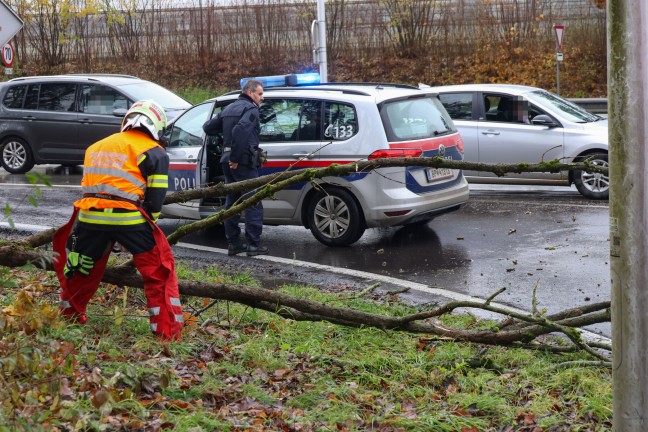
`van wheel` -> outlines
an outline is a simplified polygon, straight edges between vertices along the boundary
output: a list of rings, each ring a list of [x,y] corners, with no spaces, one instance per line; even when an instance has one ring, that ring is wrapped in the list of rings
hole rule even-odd
[[[347,246],[357,241],[363,234],[365,230],[365,222],[359,207],[352,195],[347,191],[339,189],[330,189],[317,192],[311,201],[308,210],[308,219],[310,230],[316,239],[327,246]]]
[[[31,170],[34,165],[33,157],[30,149],[28,145],[24,140],[17,138],[8,138],[0,145],[1,161],[2,167],[7,171],[14,174],[22,174]]]
[[[609,177],[600,173],[592,173],[580,170],[575,170],[573,174],[574,176],[574,183],[578,191],[584,196],[591,199],[604,200],[609,199]],[[590,165],[594,166],[609,167],[607,154],[591,154],[579,158],[578,161],[581,162],[585,160],[589,161]]]

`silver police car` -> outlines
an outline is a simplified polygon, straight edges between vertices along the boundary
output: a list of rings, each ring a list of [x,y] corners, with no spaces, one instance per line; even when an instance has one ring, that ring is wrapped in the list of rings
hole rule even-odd
[[[463,142],[452,121],[436,96],[428,94],[414,87],[389,84],[317,84],[299,85],[300,76],[288,75],[274,87],[262,78],[254,78],[264,82],[264,101],[261,106],[261,147],[267,151],[268,159],[261,169],[261,175],[308,167],[317,168],[369,159],[410,156],[443,157],[455,160],[463,159]],[[317,181],[317,185],[307,182],[279,192],[271,199],[264,200],[264,225],[300,225],[309,229],[317,240],[329,246],[347,246],[358,240],[367,228],[403,225],[425,222],[441,214],[459,209],[469,198],[468,184],[460,170],[436,169],[421,167],[396,167],[356,173],[343,177],[327,177]],[[219,161],[223,144],[218,137],[206,137],[201,125],[238,97],[239,92],[233,92],[196,105],[177,118],[166,131],[167,149],[171,160],[169,177],[170,191],[196,188],[224,181]],[[163,207],[163,216],[200,219],[222,209],[224,198],[214,198]]]

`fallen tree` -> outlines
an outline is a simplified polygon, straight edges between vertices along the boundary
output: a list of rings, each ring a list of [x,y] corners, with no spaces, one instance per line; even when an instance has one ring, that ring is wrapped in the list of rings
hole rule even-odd
[[[268,311],[292,320],[326,321],[336,324],[355,327],[368,326],[382,329],[412,332],[476,343],[517,346],[560,352],[582,350],[607,363],[608,355],[600,350],[611,352],[609,344],[584,342],[578,329],[584,326],[610,321],[610,303],[606,302],[570,309],[549,316],[539,312],[534,307],[530,314],[521,314],[493,305],[492,301],[498,293],[481,302],[454,302],[409,316],[399,317],[371,314],[346,308],[335,307],[306,299],[294,297],[272,290],[229,284],[214,284],[197,281],[180,280],[180,294],[220,300],[232,301]],[[174,244],[189,233],[220,223],[225,219],[293,184],[389,166],[414,166],[491,171],[496,173],[511,172],[556,172],[575,169],[607,173],[607,168],[592,167],[585,163],[573,164],[561,164],[556,161],[538,164],[493,165],[451,161],[438,158],[381,159],[344,165],[332,165],[326,168],[289,171],[229,185],[221,184],[197,190],[178,192],[167,196],[166,203],[183,202],[199,198],[222,196],[232,191],[256,191],[252,197],[208,218],[182,227],[169,236],[170,243]],[[31,264],[52,271],[52,252],[40,247],[50,242],[54,230],[49,230],[21,240],[0,243],[0,266],[15,267]],[[479,309],[505,317],[487,330],[470,330],[451,328],[441,325],[437,318],[444,314],[467,308]],[[143,288],[143,282],[131,262],[107,268],[102,281],[113,285]],[[546,338],[541,341],[538,337],[557,332],[564,334],[571,345],[556,344]]]

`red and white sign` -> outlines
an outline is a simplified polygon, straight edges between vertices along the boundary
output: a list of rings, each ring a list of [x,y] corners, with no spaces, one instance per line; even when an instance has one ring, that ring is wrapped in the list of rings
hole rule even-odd
[[[9,42],[2,47],[2,61],[5,67],[11,68],[13,66],[14,60],[14,51],[12,46],[10,42]]]
[[[562,52],[562,43],[564,32],[565,27],[562,25],[555,25],[553,26],[556,37],[558,52]]]

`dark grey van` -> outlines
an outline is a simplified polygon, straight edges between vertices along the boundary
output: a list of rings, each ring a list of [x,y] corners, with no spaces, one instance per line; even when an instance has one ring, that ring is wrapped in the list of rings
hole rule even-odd
[[[167,89],[151,82],[127,75],[89,74],[81,75],[37,76],[12,79],[0,86],[0,162],[5,170],[11,173],[26,173],[36,164],[52,164],[75,165],[82,164],[86,148],[97,141],[119,131],[123,116],[136,100],[152,99],[165,108],[169,121],[191,106],[191,104]]]

